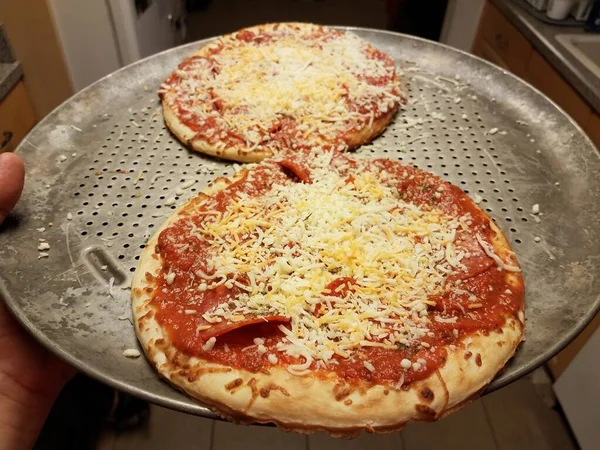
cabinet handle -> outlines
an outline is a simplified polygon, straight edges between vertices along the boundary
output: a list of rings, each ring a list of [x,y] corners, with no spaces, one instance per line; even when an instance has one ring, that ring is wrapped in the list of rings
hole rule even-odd
[[[6,131],[2,133],[4,137],[2,141],[2,143],[0,143],[0,151],[7,147],[11,140],[12,140],[13,134],[13,133],[9,131]]]
[[[507,40],[501,33],[497,33],[495,36],[495,41],[498,48],[498,49],[503,51],[507,49],[509,45]]]

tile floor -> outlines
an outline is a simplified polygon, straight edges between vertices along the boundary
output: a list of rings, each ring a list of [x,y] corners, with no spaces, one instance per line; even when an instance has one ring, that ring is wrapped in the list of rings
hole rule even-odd
[[[553,399],[546,374],[539,371],[533,375],[522,379],[501,390],[486,396],[461,411],[435,423],[410,425],[401,432],[387,435],[365,435],[350,441],[333,439],[322,433],[308,436],[282,432],[275,428],[238,426],[224,422],[207,420],[175,412],[159,407],[152,407],[149,423],[142,428],[117,434],[107,429],[102,434],[96,445],[96,450],[131,450],[141,448],[145,450],[173,449],[182,450],[230,450],[242,448],[249,450],[268,448],[291,450],[356,450],[360,449],[395,450],[427,450],[431,449],[460,450],[471,449],[486,450],[574,450],[578,447],[572,440],[567,426],[557,411],[551,407]]]

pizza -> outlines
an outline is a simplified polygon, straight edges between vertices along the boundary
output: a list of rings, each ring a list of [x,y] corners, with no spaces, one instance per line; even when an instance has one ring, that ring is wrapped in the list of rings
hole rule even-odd
[[[244,167],[230,178],[218,178],[202,193],[182,206],[170,217],[144,249],[131,287],[136,333],[150,362],[163,378],[224,417],[239,423],[276,423],[280,428],[302,432],[324,430],[335,436],[354,437],[361,431],[390,432],[411,421],[435,420],[473,400],[511,358],[524,334],[524,284],[516,258],[503,234],[483,211],[459,188],[428,172],[387,159],[361,159],[333,150],[316,149],[289,153]]]
[[[315,146],[343,151],[357,147],[381,133],[405,98],[401,91],[393,60],[352,33],[339,31],[316,25],[297,23],[277,23],[248,28],[215,40],[184,60],[160,87],[165,123],[177,138],[192,149],[209,155],[242,162],[256,162],[286,150],[298,150]]]

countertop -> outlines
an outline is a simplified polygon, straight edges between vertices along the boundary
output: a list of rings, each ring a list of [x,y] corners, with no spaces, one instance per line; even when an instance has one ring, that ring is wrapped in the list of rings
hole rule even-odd
[[[21,66],[14,56],[2,25],[0,23],[0,102],[18,82],[23,75],[23,71]]]
[[[600,78],[595,75],[580,62],[554,38],[558,34],[587,34],[582,27],[567,27],[550,25],[535,18],[516,2],[509,0],[490,0],[531,43],[534,48],[547,59],[550,63],[594,109],[596,113],[600,115]]]

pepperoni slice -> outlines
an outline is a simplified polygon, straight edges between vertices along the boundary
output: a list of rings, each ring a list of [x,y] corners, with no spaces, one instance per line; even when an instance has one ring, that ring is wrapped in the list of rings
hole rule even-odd
[[[280,166],[292,172],[297,178],[303,182],[307,183],[311,182],[309,169],[308,169],[293,161],[289,159],[285,159],[277,162]]]
[[[285,324],[289,323],[291,319],[288,317],[277,315],[273,315],[262,317],[254,316],[249,316],[238,322],[225,322],[214,325],[207,329],[198,332],[198,337],[205,341],[213,337],[218,337],[230,332],[246,326],[264,323],[280,323]]]
[[[457,245],[458,249],[466,253],[466,256],[462,258],[461,263],[466,267],[466,271],[458,271],[447,278],[450,280],[464,280],[472,278],[486,271],[496,263],[486,254],[472,233],[462,233],[460,244]]]

